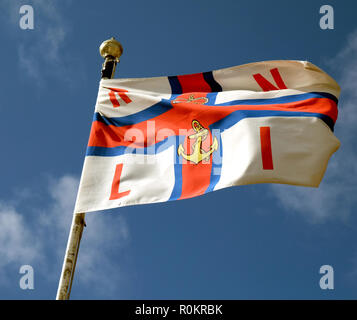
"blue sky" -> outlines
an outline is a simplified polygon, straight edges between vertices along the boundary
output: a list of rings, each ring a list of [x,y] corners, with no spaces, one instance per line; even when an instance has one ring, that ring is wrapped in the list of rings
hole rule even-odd
[[[107,1],[31,0],[25,1],[3,0],[0,5],[1,76],[0,81],[0,139],[2,148],[0,174],[0,299],[54,299],[58,283],[96,98],[102,60],[97,49],[101,42],[113,36],[121,41],[125,51],[116,72],[117,78],[171,75],[208,71],[256,61],[283,59],[309,60],[336,78],[342,89],[335,132],[342,146],[331,159],[323,181],[318,189],[276,185],[255,185],[230,188],[192,199],[161,204],[126,207],[87,215],[71,297],[75,299],[357,299],[357,241],[356,194],[357,152],[355,146],[357,112],[355,105],[357,98],[357,28],[355,16],[357,5],[350,1],[216,1]],[[325,3],[334,7],[335,30],[322,30],[319,26],[319,9]],[[33,5],[35,23],[33,31],[19,28],[19,7],[24,4]],[[19,288],[20,266],[30,264],[35,272],[34,290],[23,290]],[[334,290],[321,290],[319,268],[327,264],[334,268]]]

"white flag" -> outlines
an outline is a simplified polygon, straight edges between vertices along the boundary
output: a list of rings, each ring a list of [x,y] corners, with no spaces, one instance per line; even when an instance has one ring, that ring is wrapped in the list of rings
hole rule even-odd
[[[309,62],[297,61],[269,61],[255,63],[209,72],[188,75],[137,79],[106,79],[101,81],[75,209],[75,213],[94,211],[130,205],[159,202],[189,198],[230,186],[260,183],[278,183],[317,187],[322,179],[330,157],[339,147],[339,141],[334,135],[333,130],[337,115],[337,105],[340,88],[330,76]]]

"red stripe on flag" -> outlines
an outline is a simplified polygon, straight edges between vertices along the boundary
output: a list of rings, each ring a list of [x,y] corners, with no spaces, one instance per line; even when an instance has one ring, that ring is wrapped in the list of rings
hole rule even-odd
[[[204,194],[208,187],[210,183],[211,172],[212,168],[212,154],[210,157],[205,160],[203,160],[196,164],[186,160],[182,158],[182,190],[181,195],[179,199],[185,199]],[[189,134],[190,135],[196,132],[191,128],[185,140],[184,147],[186,154],[191,154],[193,150],[193,146],[196,141],[188,138]],[[212,136],[210,132],[206,139],[202,142],[202,146],[201,151],[204,152],[209,150],[212,143]],[[199,121],[204,128],[208,128],[209,124],[208,118],[206,121]]]
[[[177,77],[180,83],[182,89],[182,93],[201,92],[211,92],[211,88],[204,78],[204,77],[202,73],[198,73],[198,74],[185,75],[179,76]]]
[[[273,166],[272,151],[271,144],[270,127],[260,127],[260,132],[261,148],[261,152],[263,169],[266,170],[274,170]]]
[[[175,135],[179,135],[179,129],[186,128],[189,120],[195,119],[199,119],[202,124],[208,126],[217,121],[225,117],[236,110],[265,110],[288,111],[296,111],[318,113],[326,115],[330,117],[335,123],[337,116],[337,106],[335,102],[331,100],[323,98],[313,98],[307,100],[283,104],[256,106],[243,105],[235,106],[210,106],[203,109],[201,105],[191,103],[181,104],[186,108],[174,108],[154,118],[149,121],[155,121],[155,131],[157,132],[162,129],[169,128]],[[93,121],[88,146],[114,147],[119,146],[128,146],[130,145],[140,148],[148,145],[147,128],[147,120],[133,125],[118,127],[111,125],[107,125],[99,121]],[[132,145],[133,141],[124,141],[125,132],[129,129],[136,129],[143,133]],[[139,138],[144,139],[142,142]],[[163,140],[158,139],[156,142]]]
[[[188,162],[182,164],[182,191],[181,195],[179,199],[184,199],[193,197],[198,196],[204,194],[208,187],[210,183],[211,172],[212,166],[211,159],[209,163],[201,162],[197,164],[192,163]]]

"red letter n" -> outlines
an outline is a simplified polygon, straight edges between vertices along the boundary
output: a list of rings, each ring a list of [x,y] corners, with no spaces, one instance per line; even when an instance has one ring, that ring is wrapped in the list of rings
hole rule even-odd
[[[121,175],[123,166],[123,164],[118,164],[116,167],[116,168],[112,184],[111,192],[109,200],[115,200],[123,197],[128,195],[130,192],[130,190],[125,191],[123,192],[119,192],[120,180]]]
[[[277,86],[278,87],[275,86],[265,78],[259,73],[253,75],[254,78],[263,91],[269,91],[283,89],[287,89],[287,88],[277,68],[275,68],[270,70],[270,72]]]

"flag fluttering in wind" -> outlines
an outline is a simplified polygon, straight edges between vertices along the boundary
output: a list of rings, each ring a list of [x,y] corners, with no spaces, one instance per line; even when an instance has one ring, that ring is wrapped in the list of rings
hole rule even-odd
[[[130,79],[101,79],[97,101],[74,213],[88,212],[130,205],[168,201],[189,198],[230,186],[261,183],[277,183],[316,187],[320,185],[330,157],[338,148],[340,143],[333,133],[334,125],[337,118],[337,105],[340,89],[338,85],[330,76],[309,62],[281,60],[253,63],[209,72],[178,76]]]

